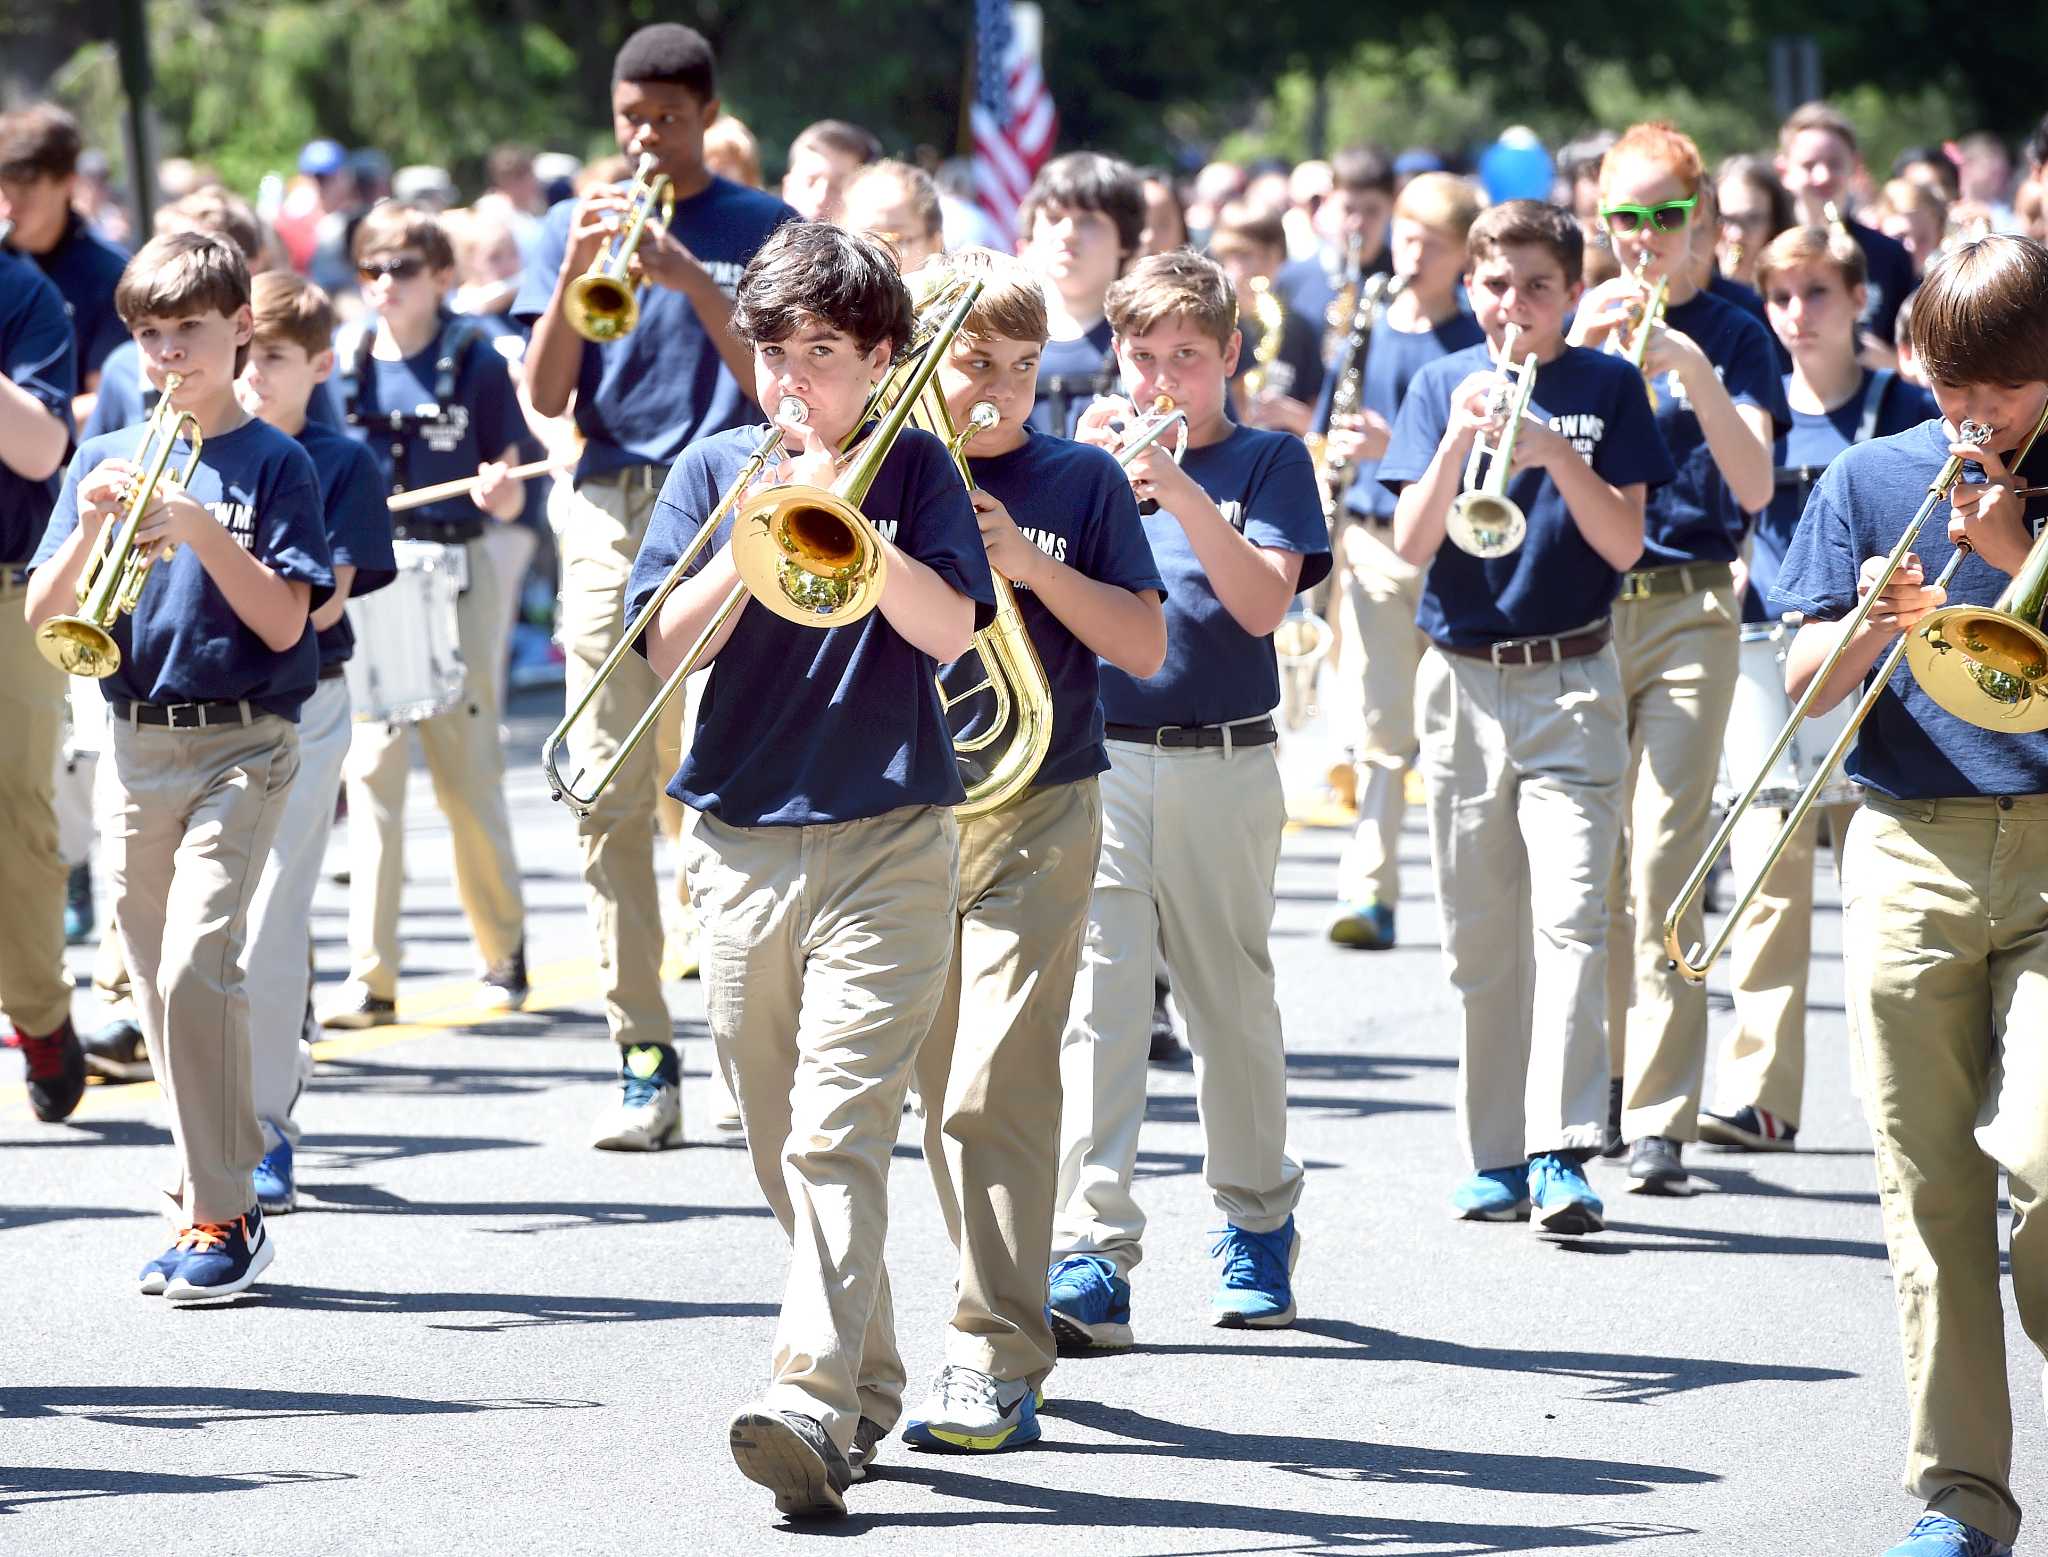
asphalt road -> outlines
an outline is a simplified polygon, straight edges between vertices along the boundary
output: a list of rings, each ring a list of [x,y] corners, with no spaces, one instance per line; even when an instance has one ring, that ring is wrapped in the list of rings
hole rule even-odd
[[[1896,1332],[1866,1135],[1849,1088],[1831,886],[1819,914],[1807,1113],[1797,1157],[1697,1156],[1699,1194],[1686,1201],[1631,1197],[1617,1168],[1596,1168],[1611,1230],[1571,1244],[1449,1219],[1455,1050],[1418,818],[1396,952],[1335,949],[1320,934],[1340,834],[1306,827],[1289,836],[1274,940],[1290,1044],[1292,1148],[1308,1165],[1297,1327],[1258,1335],[1207,1327],[1209,1207],[1189,1073],[1156,1070],[1141,1167],[1150,1256],[1134,1278],[1138,1351],[1057,1370],[1041,1446],[985,1460],[919,1455],[892,1441],[843,1525],[792,1532],[729,1463],[724,1424],[762,1385],[786,1254],[737,1149],[719,1142],[647,1159],[587,1149],[614,1065],[596,1003],[572,827],[547,799],[533,756],[552,709],[532,694],[512,730],[514,811],[527,881],[536,994],[527,1013],[480,1019],[444,829],[417,774],[409,830],[404,1026],[327,1041],[303,1117],[300,1212],[273,1223],[278,1256],[262,1288],[234,1308],[178,1311],[133,1294],[133,1271],[167,1241],[150,1205],[170,1152],[155,1088],[94,1086],[68,1127],[34,1122],[8,1056],[0,1072],[0,1553],[755,1552],[860,1535],[864,1550],[914,1552],[1491,1554],[1637,1548],[1666,1557],[1751,1551],[1873,1555],[1900,1536],[1918,1509],[1896,1485],[1906,1428]],[[914,1398],[939,1363],[950,1256],[912,1127],[896,1152],[890,1262]],[[2022,1500],[2048,1500],[2038,1357],[2009,1323]],[[673,984],[692,1140],[714,1142],[700,993]],[[315,915],[323,980],[345,967],[345,888],[324,884]],[[1289,766],[1311,772],[1317,753],[1297,742]]]

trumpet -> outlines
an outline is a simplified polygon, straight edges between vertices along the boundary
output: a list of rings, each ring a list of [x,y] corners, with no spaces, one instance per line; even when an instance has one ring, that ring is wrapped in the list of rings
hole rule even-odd
[[[1116,452],[1116,459],[1120,467],[1126,470],[1148,449],[1170,431],[1177,431],[1177,440],[1173,456],[1175,463],[1180,463],[1185,453],[1188,436],[1186,412],[1177,407],[1171,396],[1162,394],[1156,397],[1152,409],[1125,440]]]
[[[77,590],[78,614],[54,616],[38,629],[36,646],[46,661],[73,676],[104,678],[119,670],[123,656],[111,633],[120,616],[135,611],[157,554],[154,548],[139,548],[135,538],[142,519],[170,466],[178,439],[188,442],[190,455],[173,479],[179,486],[188,485],[199,463],[204,438],[193,415],[172,408],[182,375],[166,374],[162,393],[133,458],[141,473],[132,485],[120,520],[101,527],[81,571]]]
[[[1972,619],[2001,616],[1999,608],[1957,607],[1933,614],[1914,631],[1902,636],[1877,667],[1848,722],[1793,805],[1754,879],[1748,884],[1710,944],[1682,948],[1679,923],[1696,905],[1715,862],[1728,844],[1744,812],[1754,803],[1817,697],[1939,505],[1946,501],[1963,472],[1963,458],[1951,455],[1930,484],[1924,501],[1885,560],[1884,566],[1844,623],[1835,645],[1811,679],[1743,796],[1736,801],[1664,918],[1664,942],[1673,968],[1692,984],[1702,984],[1777,861],[1802,825],[1915,640],[1931,635],[1942,642],[1925,650],[1941,669],[1923,686],[1946,710],[1968,719],[1964,710],[1998,698],[1970,672],[1972,663],[1983,665],[1993,678],[2005,671],[1988,655],[1978,663],[1959,657],[1949,669],[1947,635]],[[2047,406],[2010,463],[2017,470],[2048,425]],[[1959,543],[1933,585],[1945,589],[1970,548]],[[1959,429],[1961,442],[1984,444],[1996,430],[1967,421]],[[2028,564],[2000,600],[2038,588],[2038,579],[2021,589],[2041,550],[2037,544]],[[2036,725],[2000,722],[2000,729],[2038,729],[2048,724],[2046,716]],[[2007,690],[1994,679],[1991,687]]]
[[[1538,363],[1533,352],[1517,363],[1512,356],[1520,326],[1508,324],[1499,355],[1501,381],[1490,408],[1490,419],[1500,426],[1491,445],[1483,429],[1475,434],[1461,490],[1446,520],[1446,535],[1460,550],[1483,560],[1509,555],[1520,546],[1526,532],[1526,520],[1521,508],[1505,495],[1512,472],[1512,453],[1521,421],[1533,398]]]
[[[672,218],[676,195],[670,178],[654,172],[656,160],[652,154],[642,154],[627,195],[629,206],[626,218],[606,242],[587,271],[570,282],[563,299],[564,316],[578,335],[599,345],[626,336],[636,327],[639,315],[638,285],[632,275],[631,265],[647,226],[659,207],[659,223],[665,228]]]
[[[553,796],[584,817],[591,813],[690,675],[699,669],[727,624],[751,597],[785,621],[825,629],[859,620],[878,606],[886,573],[880,536],[858,507],[982,288],[977,280],[933,337],[896,400],[832,489],[782,482],[747,495],[778,452],[784,436],[780,426],[772,426],[576,701],[545,740],[541,762]],[[729,544],[740,580],[726,595],[607,764],[584,790],[585,768],[564,783],[558,772],[559,748],[641,637],[655,624],[666,601],[680,587],[729,514],[734,516]],[[778,404],[777,423],[799,425],[808,419],[808,406],[792,395]]]
[[[1647,286],[1645,272],[1651,257],[1646,249],[1638,260],[1632,276],[1644,295],[1636,307],[1635,317],[1629,328],[1628,343],[1623,353],[1631,366],[1642,374],[1653,326],[1663,320],[1667,307],[1670,282],[1668,275],[1659,279],[1654,288]],[[1653,410],[1659,403],[1659,396],[1655,387],[1645,375],[1646,392]]]

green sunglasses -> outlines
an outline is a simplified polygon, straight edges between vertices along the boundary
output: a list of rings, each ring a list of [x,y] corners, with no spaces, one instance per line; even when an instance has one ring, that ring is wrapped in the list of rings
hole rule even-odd
[[[1696,195],[1651,206],[1631,204],[1602,205],[1600,212],[1603,221],[1615,232],[1625,234],[1637,232],[1647,224],[1662,232],[1675,232],[1686,226],[1700,198]]]

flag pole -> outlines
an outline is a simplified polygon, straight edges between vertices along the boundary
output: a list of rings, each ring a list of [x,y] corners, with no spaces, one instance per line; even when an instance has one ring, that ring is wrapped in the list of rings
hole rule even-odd
[[[979,8],[970,0],[970,22],[963,47],[963,63],[956,129],[956,155],[971,157],[973,153],[971,112],[976,93],[977,71],[977,38],[979,30]]]

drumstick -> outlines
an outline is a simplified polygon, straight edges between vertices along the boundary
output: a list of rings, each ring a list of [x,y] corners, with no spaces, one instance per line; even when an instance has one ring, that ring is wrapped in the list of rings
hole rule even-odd
[[[454,497],[467,496],[477,488],[480,479],[473,476],[398,493],[389,498],[387,506],[390,512],[402,512]],[[509,468],[505,474],[505,480],[522,482],[537,476],[570,468],[575,462],[575,456],[563,459],[547,459]]]

